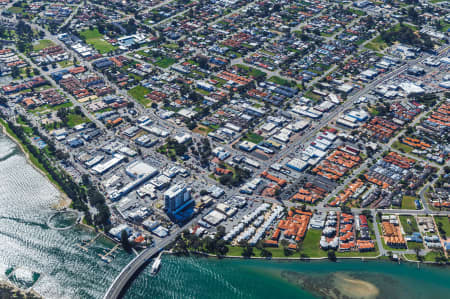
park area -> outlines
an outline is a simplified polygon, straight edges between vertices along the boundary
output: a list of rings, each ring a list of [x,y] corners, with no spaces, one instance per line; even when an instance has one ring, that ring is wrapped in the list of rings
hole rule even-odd
[[[145,107],[146,107],[152,102],[145,96],[151,92],[151,90],[143,86],[139,85],[129,90],[128,93],[135,99]]]
[[[102,54],[110,52],[116,49],[117,48],[106,41],[104,40],[103,35],[97,30],[99,29],[94,29],[92,30],[85,30],[80,33],[80,35],[84,38],[86,43],[93,46],[94,48]]]
[[[45,40],[40,40],[36,43],[38,44],[33,45],[33,51],[38,52],[40,52],[39,51],[52,46],[56,46],[55,45],[52,41],[43,39]]]

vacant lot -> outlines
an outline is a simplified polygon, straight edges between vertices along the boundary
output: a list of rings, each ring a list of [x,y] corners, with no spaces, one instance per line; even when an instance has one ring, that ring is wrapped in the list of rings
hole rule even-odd
[[[52,41],[48,40],[39,40],[37,44],[33,45],[33,50],[36,51],[36,52],[41,50],[55,45]]]
[[[416,208],[416,206],[414,202],[417,198],[413,196],[403,196],[403,198],[401,208],[404,209],[415,210]]]
[[[261,136],[257,134],[252,132],[247,132],[249,133],[246,133],[243,139],[254,143],[257,144],[264,140],[265,139]]]
[[[128,93],[134,98],[138,101],[144,106],[148,106],[151,102],[148,98],[145,97],[147,94],[151,92],[151,90],[147,88],[140,85],[131,89]]]
[[[103,34],[99,33],[98,29],[93,29],[95,30],[86,30],[81,32],[81,36],[85,38],[86,43],[93,46],[96,50],[103,54],[114,50],[118,47],[112,46],[110,43],[106,42],[103,38]]]

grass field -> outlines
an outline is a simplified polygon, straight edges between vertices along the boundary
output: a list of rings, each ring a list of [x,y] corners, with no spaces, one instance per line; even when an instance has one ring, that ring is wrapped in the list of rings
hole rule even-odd
[[[410,249],[414,250],[415,248],[424,249],[423,243],[412,242],[408,241],[407,244],[408,249]]]
[[[128,91],[129,94],[138,101],[144,106],[148,106],[151,102],[152,101],[148,99],[144,96],[151,92],[151,90],[147,88],[140,85],[137,86]]]
[[[192,131],[199,134],[206,135],[210,132],[214,131],[214,129],[203,125],[199,125]]]
[[[89,119],[86,117],[75,113],[72,113],[68,114],[68,120],[67,125],[72,128],[76,126],[77,125],[84,123],[89,122]]]
[[[61,61],[57,63],[59,64],[61,68],[65,68],[73,65],[73,61],[69,60],[63,60],[65,61]]]
[[[399,150],[400,152],[409,153],[413,151],[413,148],[397,140],[392,144],[392,148]]]
[[[354,251],[350,252],[336,252],[336,257],[375,257],[379,255],[379,253],[376,249],[375,251],[363,252]]]
[[[310,90],[311,91],[307,91],[304,95],[306,97],[314,101],[319,101],[323,98],[321,96],[314,93]]]
[[[327,257],[327,252],[320,249],[319,244],[320,239],[321,235],[321,230],[309,229],[302,243],[300,253],[295,252],[288,257],[299,257],[301,253],[306,257]],[[273,257],[285,257],[283,247],[274,248],[268,247],[265,248],[271,252]],[[229,250],[227,255],[234,256],[242,256],[242,248],[234,246],[228,246]],[[260,250],[256,248],[253,248],[254,256],[259,258],[260,254]]]
[[[231,245],[227,246],[229,250],[227,254],[229,256],[242,256],[242,254],[243,248],[238,246],[229,246]],[[268,247],[264,249],[266,249],[272,253],[272,257],[285,257],[283,248],[279,247],[279,248]],[[255,247],[253,247],[253,253],[254,253],[253,257],[261,257],[261,250],[260,250]],[[292,257],[293,255],[289,256]]]
[[[349,12],[350,11],[355,14],[359,16],[363,16],[367,14],[363,11],[358,9],[349,8]]]
[[[438,225],[438,223],[442,223],[442,228],[445,232],[446,236],[449,236],[450,238],[450,222],[447,216],[434,216],[435,222],[436,220],[436,225]]]
[[[39,40],[37,44],[35,45],[33,45],[33,50],[36,51],[36,52],[41,50],[55,45],[52,41],[43,39],[45,40]]]
[[[245,65],[239,64],[236,65],[236,66],[243,70],[247,71],[249,76],[256,77],[254,78],[262,77],[266,77],[267,75],[267,73],[251,67]]]
[[[99,33],[98,29],[93,29],[95,30],[87,30],[83,31],[79,34],[85,38],[87,44],[91,45],[102,54],[107,53],[116,49],[117,47],[111,45],[111,44],[107,42],[103,39],[103,34]]]
[[[428,252],[425,256],[425,259],[423,260],[430,262],[435,262],[435,258],[439,256],[440,254],[441,253],[434,251],[430,251],[432,252]],[[414,254],[406,254],[404,255],[408,260],[417,261],[417,256]]]
[[[419,229],[416,221],[414,217],[415,216],[412,216],[400,215],[399,218],[404,231],[407,234],[411,234],[414,232],[419,232]],[[409,219],[409,224],[408,222]]]
[[[155,62],[154,64],[159,67],[163,68],[167,68],[176,63],[176,60],[172,58],[168,57],[162,57],[162,58]]]
[[[441,21],[440,19],[440,25],[442,26],[440,30],[442,32],[448,32],[448,31],[450,28],[450,23],[449,23],[442,19]]]
[[[414,202],[417,198],[418,197],[410,196],[403,196],[403,198],[401,208],[404,209],[415,210],[416,208],[416,206]]]
[[[33,112],[40,112],[44,111],[53,110],[55,111],[60,109],[63,108],[69,108],[73,106],[73,105],[71,102],[67,102],[62,104],[53,106],[48,105],[44,105],[33,109]]]
[[[301,246],[301,250],[300,253],[308,256],[309,257],[325,257],[327,256],[327,252],[326,252],[321,249],[320,250],[319,244],[322,232],[321,230],[309,229],[308,230],[304,239]]]
[[[376,52],[381,52],[388,47],[387,43],[385,43],[381,37],[382,36],[377,36],[371,41],[366,44],[365,47]]]
[[[296,87],[296,82],[294,81],[290,81],[286,79],[281,78],[277,76],[273,76],[271,77],[267,80],[277,84],[289,87]]]
[[[264,137],[261,136],[255,133],[251,132],[248,132],[244,135],[243,140],[244,140],[252,142],[256,144],[257,144],[264,140]]]

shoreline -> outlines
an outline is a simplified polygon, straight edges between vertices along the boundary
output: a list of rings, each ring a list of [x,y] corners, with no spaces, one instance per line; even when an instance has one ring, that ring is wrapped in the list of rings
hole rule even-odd
[[[32,299],[43,299],[44,297],[42,296],[31,288],[30,288],[26,290],[20,288],[12,283],[8,280],[1,280],[0,283],[0,297],[3,298],[9,298],[5,296],[13,296],[10,298],[15,298],[19,296],[21,296],[17,298]]]
[[[53,204],[50,208],[57,210],[61,210],[69,208],[72,202],[72,201],[62,189],[56,183],[49,179],[49,174],[41,169],[31,160],[30,155],[31,155],[24,147],[20,140],[8,132],[8,127],[7,123],[5,123],[3,119],[0,119],[0,125],[2,129],[3,134],[8,137],[12,141],[13,141],[24,155],[27,163],[30,165],[42,175],[46,178],[49,183],[58,190],[58,198],[59,196],[58,202]]]
[[[313,257],[309,258],[293,257],[273,257],[269,258],[263,257],[256,257],[258,256],[248,258],[241,256],[230,256],[228,255],[224,256],[220,256],[213,254],[206,253],[202,252],[190,251],[189,253],[195,256],[200,256],[208,258],[227,259],[232,259],[265,260],[272,261],[270,260],[279,261],[301,261],[305,262],[312,261],[325,261],[335,262],[328,259],[328,257]],[[407,259],[403,254],[401,259],[397,261],[390,260],[387,256],[377,255],[379,256],[367,257],[336,257],[336,261],[341,260],[358,260],[358,258],[361,262],[370,261],[376,261],[378,260],[383,261],[388,261],[396,263],[406,262],[406,263],[431,265],[438,266],[450,266],[450,263],[441,263],[430,261],[425,261],[421,262]],[[166,253],[176,256],[178,255],[172,252],[168,252]]]
[[[20,150],[25,156],[27,164],[31,165],[31,166],[47,179],[48,182],[58,190],[58,196],[59,198],[57,202],[51,205],[51,209],[58,211],[69,209],[72,201],[62,189],[56,183],[49,179],[49,174],[44,171],[37,166],[30,158],[30,154],[24,147],[20,140],[8,132],[8,126],[1,117],[0,119],[0,125],[2,129],[3,134],[16,144]],[[102,231],[98,230],[94,227],[86,224],[82,222],[83,216],[80,211],[71,209],[81,215],[81,220],[75,224],[79,225],[93,232],[102,234],[102,236],[106,238],[115,244],[120,243],[115,240],[106,234]]]

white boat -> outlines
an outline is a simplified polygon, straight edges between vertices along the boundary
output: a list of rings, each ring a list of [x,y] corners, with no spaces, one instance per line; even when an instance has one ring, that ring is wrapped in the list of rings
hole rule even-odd
[[[161,264],[161,259],[159,255],[155,260],[153,264],[152,265],[151,271],[151,275],[153,275],[153,276],[157,274],[160,268]]]

